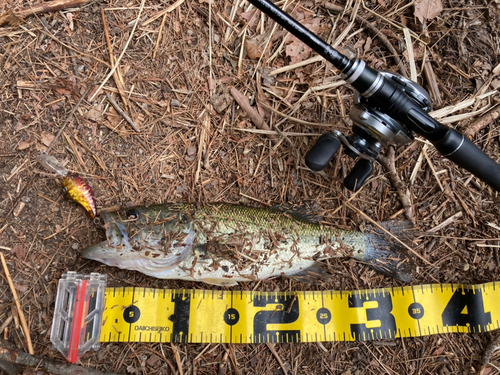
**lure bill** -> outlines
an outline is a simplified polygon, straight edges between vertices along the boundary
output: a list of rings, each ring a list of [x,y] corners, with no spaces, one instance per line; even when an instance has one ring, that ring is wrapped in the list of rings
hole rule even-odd
[[[84,207],[93,220],[97,213],[95,200],[93,190],[86,181],[79,176],[73,173],[70,173],[56,158],[45,153],[41,153],[37,158],[37,160],[47,171],[55,172],[61,176],[63,176],[63,185],[69,197],[74,201]]]
[[[69,173],[67,169],[54,157],[49,155],[46,153],[40,153],[42,154],[38,155],[37,160],[45,169],[51,172],[55,172],[64,177]]]
[[[176,279],[198,281],[221,286],[234,286],[240,282],[262,280],[278,276],[290,277],[307,282],[323,280],[329,276],[323,260],[336,257],[351,257],[359,260],[378,271],[402,281],[409,282],[414,278],[415,264],[405,247],[385,232],[372,229],[366,233],[323,226],[294,216],[294,212],[284,212],[273,209],[216,203],[202,206],[180,203],[127,208],[117,212],[101,212],[106,230],[107,240],[82,250],[83,257],[128,270],[136,270],[150,276],[165,279]],[[402,240],[411,241],[412,227],[406,220],[381,223],[386,229]]]

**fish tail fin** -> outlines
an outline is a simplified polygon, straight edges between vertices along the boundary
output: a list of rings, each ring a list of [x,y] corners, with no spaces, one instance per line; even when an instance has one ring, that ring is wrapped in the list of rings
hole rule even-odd
[[[410,220],[402,221],[393,220],[380,223],[383,228],[392,234],[392,236],[379,228],[371,227],[368,236],[369,245],[363,260],[372,268],[387,275],[403,282],[410,282],[414,280],[416,272],[416,265],[414,257],[402,243],[408,245],[412,244],[414,233],[413,225]]]

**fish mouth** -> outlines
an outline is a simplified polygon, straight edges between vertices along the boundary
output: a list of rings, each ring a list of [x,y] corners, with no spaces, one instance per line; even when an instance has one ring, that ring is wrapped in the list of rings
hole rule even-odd
[[[125,227],[120,221],[116,212],[102,212],[101,216],[107,239],[97,244],[89,246],[82,250],[81,254],[83,258],[98,261],[110,266],[119,266],[121,269],[127,267],[126,263],[130,260],[128,255],[133,253],[128,233]]]

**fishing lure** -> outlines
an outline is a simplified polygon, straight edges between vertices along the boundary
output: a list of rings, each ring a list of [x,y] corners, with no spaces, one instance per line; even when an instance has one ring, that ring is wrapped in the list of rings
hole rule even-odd
[[[89,184],[82,178],[76,174],[70,172],[55,158],[45,153],[41,153],[37,158],[37,161],[45,168],[50,171],[53,171],[62,176],[63,176],[63,186],[69,197],[71,199],[84,207],[93,220],[95,218],[97,213],[95,200],[93,191]]]

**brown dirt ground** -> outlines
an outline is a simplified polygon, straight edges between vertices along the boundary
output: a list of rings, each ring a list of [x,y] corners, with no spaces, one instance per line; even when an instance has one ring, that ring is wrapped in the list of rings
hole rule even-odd
[[[365,222],[362,216],[345,205],[346,200],[373,219],[404,218],[398,196],[380,165],[365,188],[355,196],[342,187],[342,177],[353,163],[345,154],[335,159],[321,176],[305,169],[303,157],[318,134],[335,128],[347,131],[351,125],[345,115],[351,106],[353,90],[346,86],[309,93],[293,116],[317,125],[289,121],[276,125],[283,117],[259,107],[269,123],[283,131],[311,134],[287,137],[275,148],[265,135],[241,131],[256,128],[226,92],[232,86],[254,99],[264,100],[275,110],[288,115],[308,88],[327,82],[338,73],[328,64],[318,62],[269,78],[268,71],[290,64],[279,27],[274,31],[278,37],[270,44],[255,75],[258,59],[243,58],[238,75],[239,35],[247,23],[240,7],[229,30],[232,1],[215,0],[212,6],[212,47],[210,51],[208,1],[187,1],[166,16],[156,55],[153,59],[162,18],[137,27],[120,65],[129,105],[126,110],[142,131],[138,135],[116,114],[103,93],[90,102],[88,94],[50,153],[89,181],[94,190],[98,208],[129,203],[146,204],[173,201],[209,202],[222,201],[254,205],[313,204],[328,223],[355,229]],[[27,317],[36,355],[63,360],[51,347],[49,336],[58,278],[67,270],[106,273],[111,286],[142,286],[176,288],[207,288],[199,283],[154,280],[139,273],[110,268],[81,258],[79,250],[99,240],[99,231],[81,207],[66,198],[56,175],[44,172],[35,157],[60,128],[88,85],[99,85],[108,73],[109,54],[100,11],[104,8],[116,60],[125,46],[138,13],[139,0],[95,1],[76,9],[32,16],[20,25],[0,29],[0,241]],[[498,280],[498,254],[494,248],[475,246],[499,235],[499,196],[493,190],[440,156],[431,146],[428,151],[436,176],[425,159],[409,191],[414,207],[416,228],[421,232],[413,247],[431,263],[420,262],[415,283],[478,283]],[[500,64],[499,3],[482,1],[445,1],[442,13],[423,27],[414,16],[409,1],[378,0],[364,3],[373,13],[360,6],[358,13],[385,34],[409,68],[402,29],[393,24],[403,22],[427,44],[426,52],[436,76],[443,107],[469,98],[482,89],[491,90],[500,85],[492,70]],[[489,334],[452,334],[392,341],[357,343],[291,344],[276,345],[278,355],[292,374],[467,374],[476,372]],[[193,361],[207,345],[178,345],[184,374],[283,374],[267,345],[212,345],[197,362]],[[143,374],[174,373],[165,361],[147,361],[153,354],[162,352],[178,374],[172,348],[155,344],[104,344],[99,352],[84,354],[81,364],[105,371]],[[354,261],[344,259],[328,262],[335,275],[331,281],[312,286],[287,279],[276,279],[260,283],[259,290],[270,291],[316,289],[359,289],[402,285]],[[340,44],[378,68],[397,71],[397,65],[379,39],[356,22]],[[290,6],[295,16],[319,21],[318,34],[331,42],[349,25],[349,18],[326,10],[324,1],[299,1]],[[417,141],[396,150],[396,169],[407,186],[423,145]],[[473,140],[498,162],[500,153],[497,119],[476,134]],[[247,28],[248,41],[263,34],[265,43],[275,25],[266,17],[256,17]],[[2,271],[0,279],[0,324],[12,314],[13,299]],[[26,348],[22,332],[12,322],[2,334],[19,348]],[[146,21],[171,3],[147,1],[140,22]],[[415,41],[416,63],[420,84],[430,87],[422,72],[422,47]],[[0,11],[34,4],[27,0],[3,0]],[[432,235],[424,233],[460,211],[463,215]],[[16,215],[6,215],[25,186],[27,190],[20,200],[25,207]],[[498,101],[498,94],[459,112],[467,113]],[[490,375],[500,373],[498,353],[493,357]],[[226,353],[234,349],[239,368],[234,369]],[[452,125],[464,129],[480,115]],[[116,87],[112,77],[105,86],[112,92]],[[243,289],[253,289],[256,285],[248,282]],[[352,8],[353,3],[336,5]],[[123,106],[118,94],[112,95]]]

